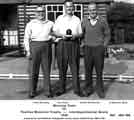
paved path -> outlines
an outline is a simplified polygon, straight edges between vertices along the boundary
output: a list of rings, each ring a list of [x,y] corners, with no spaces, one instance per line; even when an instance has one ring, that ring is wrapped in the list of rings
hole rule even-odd
[[[26,100],[28,99],[27,94],[28,96],[28,80],[0,80],[0,100]],[[128,84],[124,83],[120,83],[111,81],[112,82],[105,82],[106,98],[103,100],[127,100],[134,100],[134,83]],[[67,86],[67,93],[58,97],[55,97],[50,100],[54,100],[87,100],[99,100],[98,95],[97,97],[96,93],[93,94],[89,97],[83,97],[81,98],[73,94],[72,88],[71,81],[68,81]],[[42,88],[42,81],[39,81],[38,87],[38,91],[39,95],[33,99],[45,100],[49,100],[43,95]],[[53,81],[52,84],[54,85],[56,81]],[[83,85],[83,81],[81,81],[81,85]]]
[[[18,100],[22,100],[27,99],[28,87],[28,80],[12,79],[1,79],[0,82],[0,99],[13,100],[17,99]],[[106,99],[125,99],[134,100],[134,92],[133,94],[134,88],[134,84],[133,82],[129,83],[123,83],[115,82],[110,80],[106,82],[105,83],[105,87],[107,92],[105,100]],[[27,74],[27,65],[28,63],[26,58],[22,57],[1,57],[0,60],[0,74],[6,74],[10,73],[17,74]],[[106,59],[105,63],[104,72],[104,73],[111,74],[117,74],[130,75],[134,75],[134,62],[133,60],[125,61],[127,60],[121,61]],[[69,91],[65,94],[61,96],[53,98],[54,99],[63,99],[67,100],[74,99],[87,99],[91,100],[95,99],[99,99],[96,93],[95,93],[89,97],[81,98],[73,94],[71,84],[71,80],[69,80],[67,84],[68,90]],[[44,96],[43,95],[41,91],[42,86],[42,82],[40,79],[38,88],[39,92],[39,95],[34,99],[49,99]],[[80,73],[84,73],[83,61],[81,58],[81,62]],[[58,70],[56,69],[57,70],[52,70],[52,74],[58,74]],[[53,86],[57,81],[52,81]],[[81,81],[82,86],[83,84],[83,82],[85,81]]]
[[[26,58],[22,57],[1,57],[0,60],[0,74],[12,73],[17,74],[27,74],[27,68],[28,62]],[[104,73],[111,74],[133,74],[134,72],[133,73],[134,67],[134,61],[131,60],[127,61],[128,60],[117,61],[115,60],[112,64],[112,61],[108,59],[106,59],[105,62],[104,69]],[[80,73],[83,73],[84,72],[83,59],[81,59],[80,68]],[[56,70],[52,70],[52,74],[56,73],[57,75],[58,71],[56,68]]]

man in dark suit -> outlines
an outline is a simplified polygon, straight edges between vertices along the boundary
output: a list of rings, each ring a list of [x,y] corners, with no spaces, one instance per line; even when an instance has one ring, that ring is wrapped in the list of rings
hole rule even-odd
[[[83,93],[87,96],[88,96],[93,93],[93,81],[92,76],[93,68],[95,67],[97,79],[96,82],[96,91],[98,95],[100,98],[104,98],[105,96],[103,79],[102,76],[103,76],[104,58],[105,49],[110,39],[110,30],[107,22],[105,19],[98,15],[97,8],[96,4],[94,3],[90,3],[88,7],[89,12],[89,16],[83,19],[82,24],[84,36],[84,42],[83,40],[84,46],[84,54],[85,72],[85,80],[86,84]]]

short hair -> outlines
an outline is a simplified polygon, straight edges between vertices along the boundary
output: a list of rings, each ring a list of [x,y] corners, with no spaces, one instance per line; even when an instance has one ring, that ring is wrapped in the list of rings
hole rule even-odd
[[[93,2],[93,1],[89,3],[88,7],[88,9],[90,5],[95,5],[97,8],[97,6],[96,2]]]
[[[73,0],[64,0],[64,4],[67,2],[72,2],[73,4]]]
[[[96,2],[92,1],[88,3],[90,4],[88,5],[93,5],[91,4],[96,5],[97,5]]]
[[[37,6],[35,10],[37,12],[41,11],[45,11],[45,7],[43,6]]]

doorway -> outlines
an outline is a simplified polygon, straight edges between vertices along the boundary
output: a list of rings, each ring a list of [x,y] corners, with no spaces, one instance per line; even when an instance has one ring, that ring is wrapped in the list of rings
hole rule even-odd
[[[0,48],[2,49],[6,47],[18,47],[18,38],[17,23],[17,5],[9,5],[5,4],[7,5],[0,5]]]

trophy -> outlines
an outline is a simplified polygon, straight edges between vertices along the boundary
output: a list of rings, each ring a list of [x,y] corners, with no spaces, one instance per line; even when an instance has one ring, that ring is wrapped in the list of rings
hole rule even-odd
[[[72,35],[72,30],[71,29],[67,29],[66,31],[66,35]]]
[[[72,37],[72,30],[70,29],[68,29],[67,28],[66,33],[67,40],[70,40]]]

